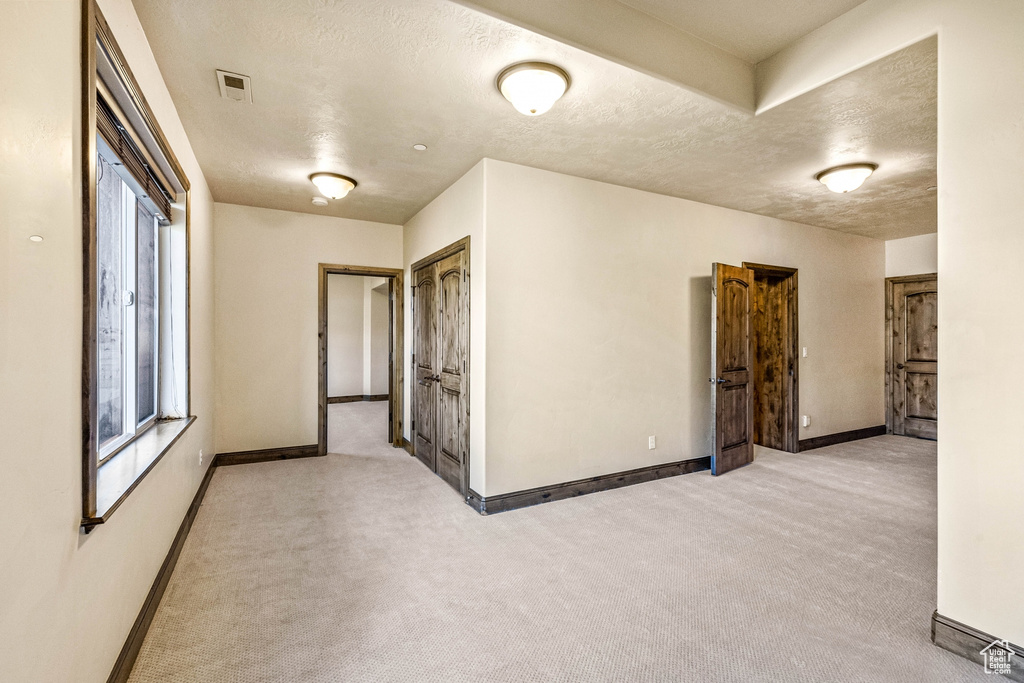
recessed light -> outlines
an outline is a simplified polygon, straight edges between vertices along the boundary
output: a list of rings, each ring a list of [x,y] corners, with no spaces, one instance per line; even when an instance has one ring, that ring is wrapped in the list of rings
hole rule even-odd
[[[427,150],[427,146],[423,144],[413,144],[413,149],[417,151],[423,151]]]
[[[354,179],[336,173],[318,172],[309,176],[310,181],[315,185],[324,196],[330,199],[340,199],[345,197],[357,184]]]
[[[858,163],[834,167],[821,172],[814,177],[833,191],[837,193],[847,193],[858,189],[871,174],[878,168],[877,164],[871,163]]]
[[[329,203],[327,199],[323,197],[312,197],[312,204],[316,206],[321,207],[328,206]]]
[[[45,239],[40,235],[32,235],[28,238],[33,242],[41,242]]]
[[[522,62],[508,67],[498,74],[496,85],[499,91],[520,113],[530,116],[538,116],[548,111],[567,90],[570,84],[570,77],[563,69],[551,64],[540,62]]]

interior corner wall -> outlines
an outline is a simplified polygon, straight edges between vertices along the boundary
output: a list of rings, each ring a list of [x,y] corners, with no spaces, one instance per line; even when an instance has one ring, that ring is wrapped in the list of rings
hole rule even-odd
[[[885,241],[886,267],[886,277],[896,277],[934,273],[938,271],[938,233],[933,233],[900,239]]]
[[[1019,428],[1024,365],[1020,360],[1021,340],[1024,336],[1024,302],[1012,279],[1003,287],[1000,278],[1018,269],[1024,250],[1020,182],[1024,174],[1024,88],[1024,4],[1018,0],[946,1],[939,43],[938,168],[938,270],[941,275],[939,304],[938,543],[938,612],[994,636],[1024,647],[1024,431]]]
[[[365,278],[361,276],[339,275],[328,275],[328,397],[364,395],[364,321]]]
[[[484,485],[486,430],[485,393],[486,365],[486,236],[484,225],[485,166],[488,159],[480,162],[406,223],[404,227],[405,309],[405,378],[413,377],[411,362],[414,349],[412,315],[412,264],[466,237],[470,237],[470,413],[470,486],[480,493]],[[406,439],[411,439],[411,381],[406,381],[404,391],[404,430]]]
[[[218,203],[214,205],[216,295],[217,453],[313,444],[317,442],[318,377],[318,263],[358,266],[402,268],[402,226]]]
[[[485,496],[710,455],[710,340],[712,263],[760,262],[799,269],[799,343],[809,351],[800,363],[800,411],[812,418],[811,427],[800,429],[800,439],[884,424],[884,242],[497,161],[486,160],[487,299],[487,451]],[[647,450],[650,435],[657,436],[657,449]]]
[[[0,336],[0,430],[4,435],[4,472],[0,485],[7,517],[0,529],[0,681],[43,683],[100,683],[107,679],[211,460],[200,465],[199,450],[211,455],[214,449],[213,266],[212,198],[130,0],[100,0],[100,6],[154,114],[191,183],[190,331],[191,411],[198,418],[110,518],[88,535],[81,533],[81,374],[82,266],[80,1],[57,0],[49,2],[4,2],[0,34],[0,130],[4,139],[0,151]],[[44,242],[30,242],[31,234],[42,235]],[[175,207],[175,219],[182,215],[183,203]]]

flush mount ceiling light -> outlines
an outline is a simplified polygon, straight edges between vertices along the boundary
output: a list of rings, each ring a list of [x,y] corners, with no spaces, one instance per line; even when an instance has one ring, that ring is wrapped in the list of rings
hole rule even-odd
[[[875,163],[858,163],[834,167],[821,172],[815,177],[830,190],[837,193],[847,193],[858,189],[873,172],[879,167]]]
[[[320,172],[310,175],[309,178],[322,194],[329,199],[340,199],[345,197],[357,184],[355,180],[339,174],[333,173]]]
[[[506,67],[497,77],[497,88],[506,99],[521,113],[528,116],[538,116],[548,111],[567,90],[570,84],[570,79],[567,73],[559,67],[544,62],[523,62]]]
[[[427,150],[427,146],[423,144],[413,144],[412,148],[417,151],[425,151]]]

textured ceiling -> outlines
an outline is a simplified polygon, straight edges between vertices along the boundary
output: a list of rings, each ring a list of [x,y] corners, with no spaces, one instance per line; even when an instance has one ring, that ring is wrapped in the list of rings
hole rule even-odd
[[[182,120],[216,201],[402,224],[481,159],[486,157],[884,239],[935,231],[936,195],[925,188],[936,183],[936,41],[922,42],[754,118],[699,95],[444,0],[135,0],[135,5]],[[537,118],[520,116],[494,88],[494,77],[505,65],[525,59],[547,59],[567,69],[574,80],[569,92],[548,114]],[[817,170],[863,159],[879,163],[879,170],[857,193],[836,196],[812,179]],[[320,210],[309,202],[316,191],[306,178],[313,171],[334,171],[357,178],[360,186],[346,198]],[[220,99],[214,70],[218,68],[251,75],[254,105]],[[426,153],[412,150],[415,142],[430,146]]]
[[[716,2],[705,0],[618,0],[623,4],[637,9],[677,28],[697,36],[751,63],[757,63],[776,53],[789,44],[861,4],[865,0],[793,0],[786,2],[758,0],[731,0]]]

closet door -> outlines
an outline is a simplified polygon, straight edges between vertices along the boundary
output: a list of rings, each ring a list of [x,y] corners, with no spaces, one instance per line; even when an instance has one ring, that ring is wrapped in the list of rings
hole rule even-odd
[[[438,291],[435,263],[416,271],[413,275],[414,292],[413,305],[414,350],[413,421],[414,454],[432,471],[436,471],[436,420],[437,414],[436,383],[438,324]]]
[[[463,419],[466,382],[465,335],[463,316],[464,276],[463,250],[436,263],[436,280],[439,284],[437,339],[435,345],[438,351],[437,375],[439,379],[435,382],[437,414],[435,423],[436,429],[436,470],[439,476],[461,493],[466,494],[468,483],[463,481],[463,461],[467,450],[463,442],[464,428]]]
[[[429,468],[464,496],[468,494],[468,299],[467,254],[464,248],[414,270],[413,322],[414,328],[413,442],[415,455]]]

